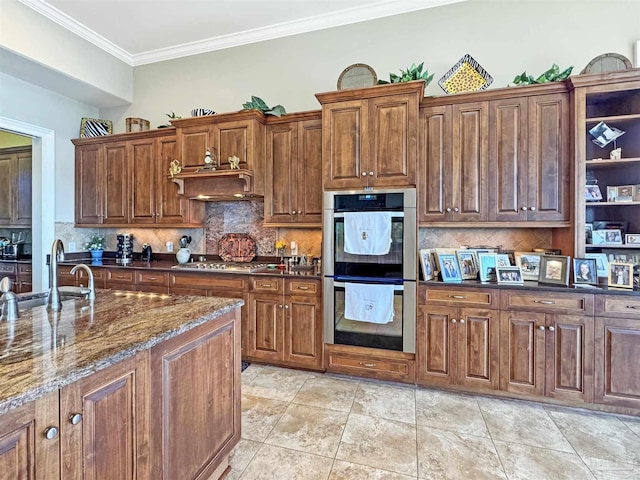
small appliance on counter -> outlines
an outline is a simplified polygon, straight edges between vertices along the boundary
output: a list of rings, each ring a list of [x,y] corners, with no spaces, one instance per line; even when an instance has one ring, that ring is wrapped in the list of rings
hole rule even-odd
[[[150,262],[152,257],[152,249],[150,245],[146,243],[144,243],[142,247],[141,259],[146,262]]]
[[[191,251],[188,247],[192,240],[191,236],[185,236],[180,237],[179,244],[181,248],[176,252],[176,258],[179,264],[183,264],[187,263],[190,259],[191,255]]]
[[[127,233],[117,233],[116,263],[124,265],[128,265],[132,262],[133,250],[133,234]]]

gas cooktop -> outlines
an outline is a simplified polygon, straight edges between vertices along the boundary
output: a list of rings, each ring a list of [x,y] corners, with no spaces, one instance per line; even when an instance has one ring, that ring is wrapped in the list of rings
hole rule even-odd
[[[177,269],[192,270],[218,272],[222,271],[224,272],[251,273],[259,271],[267,267],[267,263],[261,263],[249,262],[245,263],[237,262],[191,262],[189,263],[176,265],[171,268]]]

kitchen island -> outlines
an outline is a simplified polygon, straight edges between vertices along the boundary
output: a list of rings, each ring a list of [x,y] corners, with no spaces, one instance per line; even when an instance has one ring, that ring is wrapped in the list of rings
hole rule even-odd
[[[49,312],[43,305],[24,311],[16,322],[0,322],[0,462],[9,478],[81,478],[89,472],[93,478],[188,479],[220,478],[228,468],[227,456],[240,439],[240,308],[242,300],[225,298],[160,295],[151,293],[98,290],[94,303],[80,298],[65,300],[61,312]]]

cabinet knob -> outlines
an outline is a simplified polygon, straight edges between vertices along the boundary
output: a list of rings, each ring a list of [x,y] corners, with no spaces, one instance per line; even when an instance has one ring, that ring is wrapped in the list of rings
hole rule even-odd
[[[547,328],[549,329],[548,330],[553,332],[554,330],[555,332],[555,327],[551,326]]]
[[[49,426],[51,427],[47,427],[44,431],[44,435],[46,439],[51,440],[52,440],[58,436],[59,430],[56,426]]]
[[[364,178],[367,174],[367,172],[362,172],[361,176],[362,175]]]
[[[76,425],[80,423],[82,420],[82,415],[79,413],[74,413],[69,416],[69,421],[72,425]]]
[[[296,212],[294,209],[292,212],[292,215],[295,215],[296,213]]]
[[[536,207],[531,207],[529,208],[531,211],[535,211],[536,209]]]
[[[545,326],[539,326],[539,328],[542,332],[543,331],[545,330]]]
[[[287,305],[284,306],[285,309],[289,309],[289,306]]]
[[[278,308],[282,309],[283,307],[284,306],[280,304],[279,306],[278,304]]]
[[[369,174],[369,176],[373,176],[374,174],[374,172],[370,171]]]
[[[453,324],[457,323],[457,320],[456,319],[452,319],[451,321]]]
[[[446,208],[446,212],[450,212],[453,210],[450,208]]]
[[[453,210],[455,211],[453,212],[459,212],[459,208],[457,207],[456,206]]]
[[[524,207],[521,207],[522,212],[523,211],[527,211],[527,207],[526,206],[522,206]]]
[[[460,319],[460,324],[464,324],[465,322],[465,320],[464,319]]]

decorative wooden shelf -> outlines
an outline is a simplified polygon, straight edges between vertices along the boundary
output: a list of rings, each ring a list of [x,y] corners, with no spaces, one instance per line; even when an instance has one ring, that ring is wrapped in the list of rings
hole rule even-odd
[[[612,244],[586,244],[585,246],[586,250],[607,249],[621,249],[640,250],[640,245],[632,244]]]
[[[586,118],[585,121],[588,124],[596,124],[602,121],[606,122],[623,122],[635,120],[640,120],[640,114],[629,114],[627,115],[623,115],[607,116]]]
[[[632,202],[586,202],[586,207],[593,206],[621,206],[640,205],[640,201],[634,201]]]
[[[604,159],[597,159],[585,160],[586,168],[594,168],[612,166],[618,166],[626,164],[640,163],[640,157],[629,157],[615,160],[603,158]]]
[[[173,176],[169,175],[172,181],[179,186],[178,195],[184,195],[184,185],[185,179],[211,179],[229,177],[234,177],[238,178],[244,182],[243,190],[248,193],[252,193],[252,187],[253,171],[244,169],[240,169],[236,170],[216,170],[196,172],[182,172]]]

